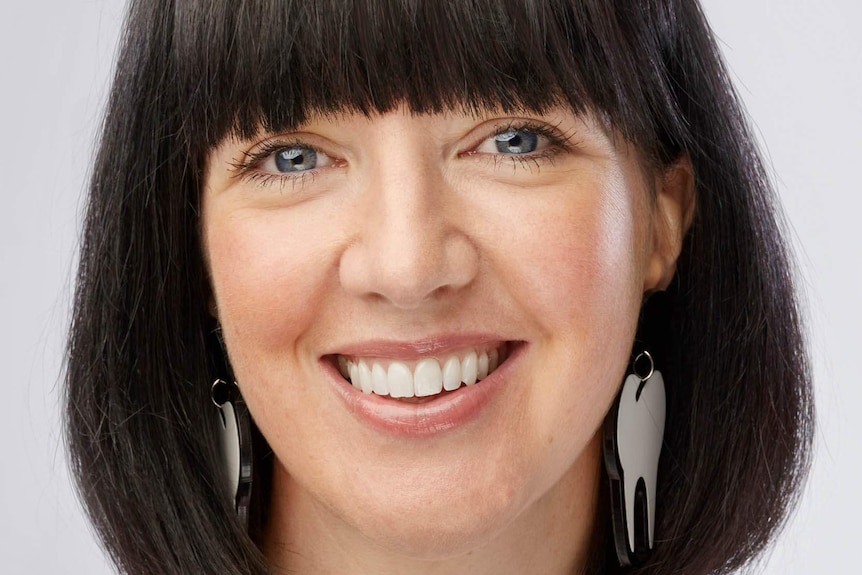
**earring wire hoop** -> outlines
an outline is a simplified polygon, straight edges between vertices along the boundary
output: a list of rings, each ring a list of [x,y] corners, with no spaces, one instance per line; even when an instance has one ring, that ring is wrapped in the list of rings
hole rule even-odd
[[[643,382],[645,382],[651,378],[655,370],[654,361],[651,355],[648,351],[644,350],[638,354],[632,365],[634,374]],[[642,375],[638,368],[639,364],[643,363],[643,360],[647,360],[649,367],[648,371],[646,375]]]

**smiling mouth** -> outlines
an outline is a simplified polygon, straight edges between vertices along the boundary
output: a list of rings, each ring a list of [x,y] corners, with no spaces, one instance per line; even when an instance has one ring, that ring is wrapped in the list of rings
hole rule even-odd
[[[444,357],[427,357],[411,361],[338,355],[333,356],[336,365],[343,378],[363,392],[391,398],[410,403],[423,403],[453,392],[465,386],[471,386],[483,380],[497,369],[509,355],[509,343],[503,342],[498,344],[464,349],[448,354]]]

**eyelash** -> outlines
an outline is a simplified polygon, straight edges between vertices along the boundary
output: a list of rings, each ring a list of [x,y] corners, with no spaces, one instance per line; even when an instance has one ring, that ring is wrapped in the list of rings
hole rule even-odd
[[[507,163],[514,169],[527,169],[532,173],[533,168],[540,169],[545,164],[553,164],[554,160],[559,154],[571,151],[578,146],[571,141],[571,134],[564,134],[554,127],[545,124],[520,120],[513,121],[495,126],[492,132],[483,139],[480,144],[487,139],[508,131],[527,131],[547,139],[546,148],[540,152],[524,154],[500,154],[478,152],[474,149],[461,153],[462,157],[485,156],[489,162],[493,162],[495,168]],[[265,142],[255,149],[243,153],[243,157],[231,163],[237,174],[243,180],[263,187],[278,184],[282,187],[289,183],[294,189],[305,184],[309,179],[313,182],[319,173],[319,169],[311,169],[297,174],[271,173],[256,168],[275,153],[288,148],[303,147],[322,153],[319,149],[300,140],[272,140]]]

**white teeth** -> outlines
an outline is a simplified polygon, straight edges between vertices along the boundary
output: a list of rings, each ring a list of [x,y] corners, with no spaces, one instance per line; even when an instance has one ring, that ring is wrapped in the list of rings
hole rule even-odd
[[[389,395],[388,379],[386,370],[379,364],[375,362],[371,371],[373,392],[378,395]]]
[[[372,376],[371,371],[365,361],[361,361],[359,364],[359,368],[358,373],[360,385],[361,390],[365,393],[370,393],[373,391],[372,382]]]
[[[394,398],[409,397],[414,397],[413,376],[409,369],[405,364],[398,362],[392,362],[389,367],[388,372],[388,380],[389,396]]]
[[[439,364],[436,359],[423,359],[417,365],[413,377],[416,397],[422,397],[439,394],[443,388],[443,375]]]
[[[354,387],[361,390],[361,386],[359,380],[359,376],[358,374],[359,370],[358,365],[352,362],[348,362],[348,366],[350,378],[350,380]]]
[[[456,355],[449,356],[443,364],[437,358],[424,358],[414,363],[388,360],[360,359],[351,360],[344,356],[337,356],[336,364],[340,373],[362,392],[397,398],[426,397],[440,394],[443,390],[450,391],[456,390],[463,384],[470,386],[485,378],[505,360],[505,349],[492,348],[485,350],[468,350],[462,358]]]
[[[489,368],[489,361],[487,353],[483,352],[478,356],[478,370],[477,379],[481,380],[488,376]]]
[[[477,380],[478,370],[477,364],[478,360],[477,355],[475,351],[469,352],[461,363],[462,372],[461,381],[469,386],[475,384]]]
[[[442,373],[443,377],[443,388],[448,391],[452,391],[461,386],[461,367],[460,360],[455,356],[450,356],[444,365]]]

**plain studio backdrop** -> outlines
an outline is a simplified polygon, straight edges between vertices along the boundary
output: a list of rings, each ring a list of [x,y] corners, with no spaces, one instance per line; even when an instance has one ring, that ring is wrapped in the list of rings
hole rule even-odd
[[[96,131],[101,119],[124,8],[121,0],[6,1],[0,21],[0,202],[0,393],[3,412],[0,418],[0,571],[5,574],[113,574],[90,530],[71,487],[60,430],[60,377],[85,189]],[[862,4],[854,0],[707,0],[704,5],[762,143],[792,231],[806,303],[819,415],[815,466],[800,508],[758,572],[773,575],[861,572],[857,536],[862,515],[862,416],[862,337],[862,185],[862,35]]]

